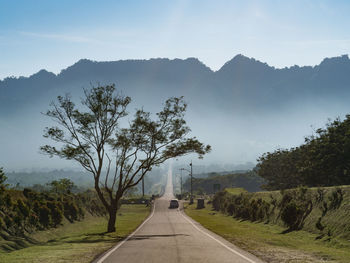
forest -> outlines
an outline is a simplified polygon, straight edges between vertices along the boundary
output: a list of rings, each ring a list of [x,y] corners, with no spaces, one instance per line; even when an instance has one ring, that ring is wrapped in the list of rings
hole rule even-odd
[[[325,128],[320,128],[316,130],[314,134],[305,138],[304,144],[290,149],[278,149],[273,152],[268,152],[262,155],[259,159],[255,169],[258,175],[264,179],[265,183],[262,187],[267,190],[276,190],[294,188],[300,186],[316,187],[327,186],[350,185],[350,114],[343,120],[338,118],[328,123]]]

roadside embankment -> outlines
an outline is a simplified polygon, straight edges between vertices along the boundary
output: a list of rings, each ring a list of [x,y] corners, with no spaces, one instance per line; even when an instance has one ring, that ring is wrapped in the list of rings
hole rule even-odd
[[[350,262],[350,186],[340,187],[312,188],[301,188],[281,191],[250,193],[230,190],[217,193],[212,201],[212,204],[207,204],[205,209],[198,210],[195,205],[186,206],[185,212],[205,227],[265,260],[269,262]]]
[[[150,208],[143,205],[122,205],[117,218],[117,232],[113,233],[105,233],[106,229],[107,221],[106,217],[96,216],[88,216],[83,220],[72,224],[68,223],[62,226],[43,231],[34,232],[30,237],[37,242],[28,247],[10,252],[0,252],[0,262],[15,263],[19,263],[23,262],[30,263],[44,263],[63,262],[82,263],[90,262],[98,255],[112,247],[119,241],[124,238],[138,227],[150,213]],[[0,239],[0,243],[5,241]]]

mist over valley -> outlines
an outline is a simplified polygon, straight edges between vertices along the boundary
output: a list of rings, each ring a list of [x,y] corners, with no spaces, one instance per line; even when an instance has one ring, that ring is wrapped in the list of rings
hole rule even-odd
[[[280,148],[286,148],[303,144],[304,137],[312,134],[314,130],[325,125],[329,119],[342,118],[349,112],[350,61],[347,55],[324,59],[319,65],[278,69],[256,60],[239,54],[225,64],[217,71],[213,71],[196,58],[178,59],[123,60],[119,61],[99,62],[83,59],[56,75],[45,70],[40,71],[28,77],[9,77],[0,81],[0,98],[1,146],[0,153],[2,164],[7,171],[37,171],[41,169],[77,169],[74,165],[56,158],[51,159],[39,153],[39,147],[49,142],[42,137],[44,128],[52,123],[42,113],[48,109],[51,101],[55,100],[57,96],[69,93],[78,105],[83,95],[83,90],[95,86],[115,83],[118,91],[132,98],[132,103],[128,110],[132,118],[134,109],[143,107],[147,111],[155,113],[161,109],[162,103],[169,97],[182,95],[189,106],[185,118],[195,136],[212,146],[213,150],[204,160],[194,160],[197,166],[219,165],[220,170],[236,170],[235,166],[247,163],[252,163],[247,167],[253,167],[256,160],[262,153]],[[190,156],[179,161],[185,162],[193,157]]]

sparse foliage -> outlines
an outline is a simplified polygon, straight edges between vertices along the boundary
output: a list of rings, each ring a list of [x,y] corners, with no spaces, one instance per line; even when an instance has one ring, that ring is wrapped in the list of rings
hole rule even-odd
[[[182,98],[170,98],[165,102],[163,110],[156,114],[156,119],[152,118],[150,113],[141,109],[137,110],[128,127],[123,128],[120,124],[121,119],[127,116],[127,107],[132,99],[116,94],[114,85],[94,87],[85,91],[85,97],[82,102],[82,107],[77,108],[69,96],[59,96],[57,102],[51,104],[52,108],[45,114],[58,123],[58,126],[47,128],[44,136],[62,145],[61,149],[48,145],[42,146],[41,150],[51,156],[57,156],[69,160],[74,160],[94,176],[95,189],[99,197],[109,214],[108,232],[114,232],[118,203],[125,192],[139,183],[145,175],[153,167],[161,164],[168,159],[188,154],[193,152],[198,154],[200,158],[210,150],[210,145],[205,146],[194,137],[188,138],[190,130],[183,117],[187,107]],[[85,111],[81,110],[84,106]]]
[[[69,194],[74,189],[75,185],[71,180],[67,178],[63,178],[63,179],[53,181],[48,184],[51,188],[51,192],[52,191],[56,193],[65,194],[63,193]]]

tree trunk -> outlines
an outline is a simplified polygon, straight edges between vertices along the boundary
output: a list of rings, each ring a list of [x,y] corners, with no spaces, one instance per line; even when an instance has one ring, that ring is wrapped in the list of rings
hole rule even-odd
[[[109,216],[107,232],[109,233],[114,232],[116,231],[116,227],[115,227],[117,216],[117,209],[112,208],[107,212],[109,212]]]

